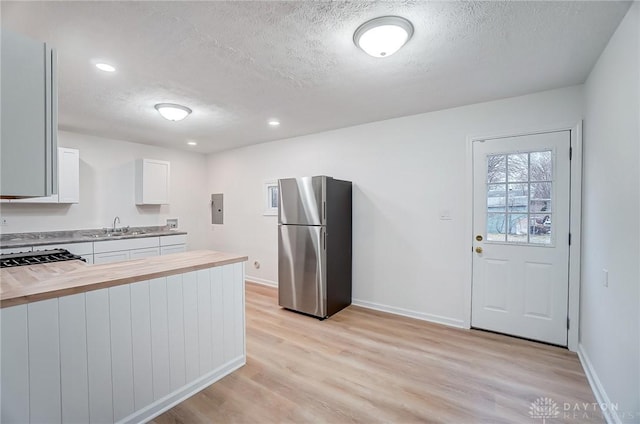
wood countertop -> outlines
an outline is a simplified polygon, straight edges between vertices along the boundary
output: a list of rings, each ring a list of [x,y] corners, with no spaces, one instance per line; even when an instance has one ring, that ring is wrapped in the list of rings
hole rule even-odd
[[[177,274],[246,261],[249,257],[228,253],[205,250],[201,250],[106,264],[88,265],[81,261],[71,261],[0,269],[0,307],[6,307],[69,295]]]

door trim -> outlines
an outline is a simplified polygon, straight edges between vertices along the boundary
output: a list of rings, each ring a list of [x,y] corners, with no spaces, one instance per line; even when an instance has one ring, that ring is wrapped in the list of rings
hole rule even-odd
[[[570,351],[578,352],[579,322],[580,264],[581,252],[582,171],[582,131],[583,121],[581,120],[574,124],[554,125],[525,130],[468,136],[466,142],[466,151],[465,170],[466,174],[465,225],[466,240],[464,244],[467,254],[466,279],[467,283],[464,293],[464,328],[471,328],[471,309],[473,253],[473,141],[529,135],[562,131],[571,131],[570,147],[572,148],[572,156],[570,166],[570,217],[569,230],[572,238],[569,250],[569,272],[568,317],[570,321],[567,337],[567,346]]]

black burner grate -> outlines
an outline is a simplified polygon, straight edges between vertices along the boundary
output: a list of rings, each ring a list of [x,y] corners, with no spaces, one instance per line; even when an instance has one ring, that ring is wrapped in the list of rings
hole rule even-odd
[[[71,253],[67,250],[63,249],[50,249],[52,250],[47,250],[31,252],[24,252],[0,255],[0,268],[14,267],[21,266],[41,264],[73,260],[79,260],[86,261],[81,257]]]

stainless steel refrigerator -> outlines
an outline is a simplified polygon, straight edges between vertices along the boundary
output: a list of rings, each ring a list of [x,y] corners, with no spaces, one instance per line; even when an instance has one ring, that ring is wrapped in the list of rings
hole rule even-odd
[[[279,305],[285,308],[303,313],[323,319],[351,304],[352,248],[352,182],[334,179],[326,176],[279,179],[278,272]]]

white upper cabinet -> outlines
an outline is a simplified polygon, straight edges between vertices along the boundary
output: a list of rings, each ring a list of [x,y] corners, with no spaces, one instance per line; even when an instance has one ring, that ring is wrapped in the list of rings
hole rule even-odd
[[[79,203],[80,181],[79,159],[80,155],[79,150],[67,148],[58,148],[58,159],[59,175],[58,179],[59,183],[58,190],[58,203]]]
[[[57,139],[57,104],[56,53],[48,44],[25,37],[2,28],[0,53],[1,108],[0,179],[0,196],[8,198],[17,197],[35,197],[50,196],[56,193],[57,183],[56,157]]]
[[[58,174],[58,193],[50,196],[19,199],[14,199],[9,202],[13,203],[59,203],[70,204],[79,202],[79,161],[80,153],[78,149],[64,148],[57,148],[58,166],[57,165]]]
[[[150,159],[140,159],[136,161],[136,205],[154,205],[169,204],[170,169],[170,162],[166,161]]]

